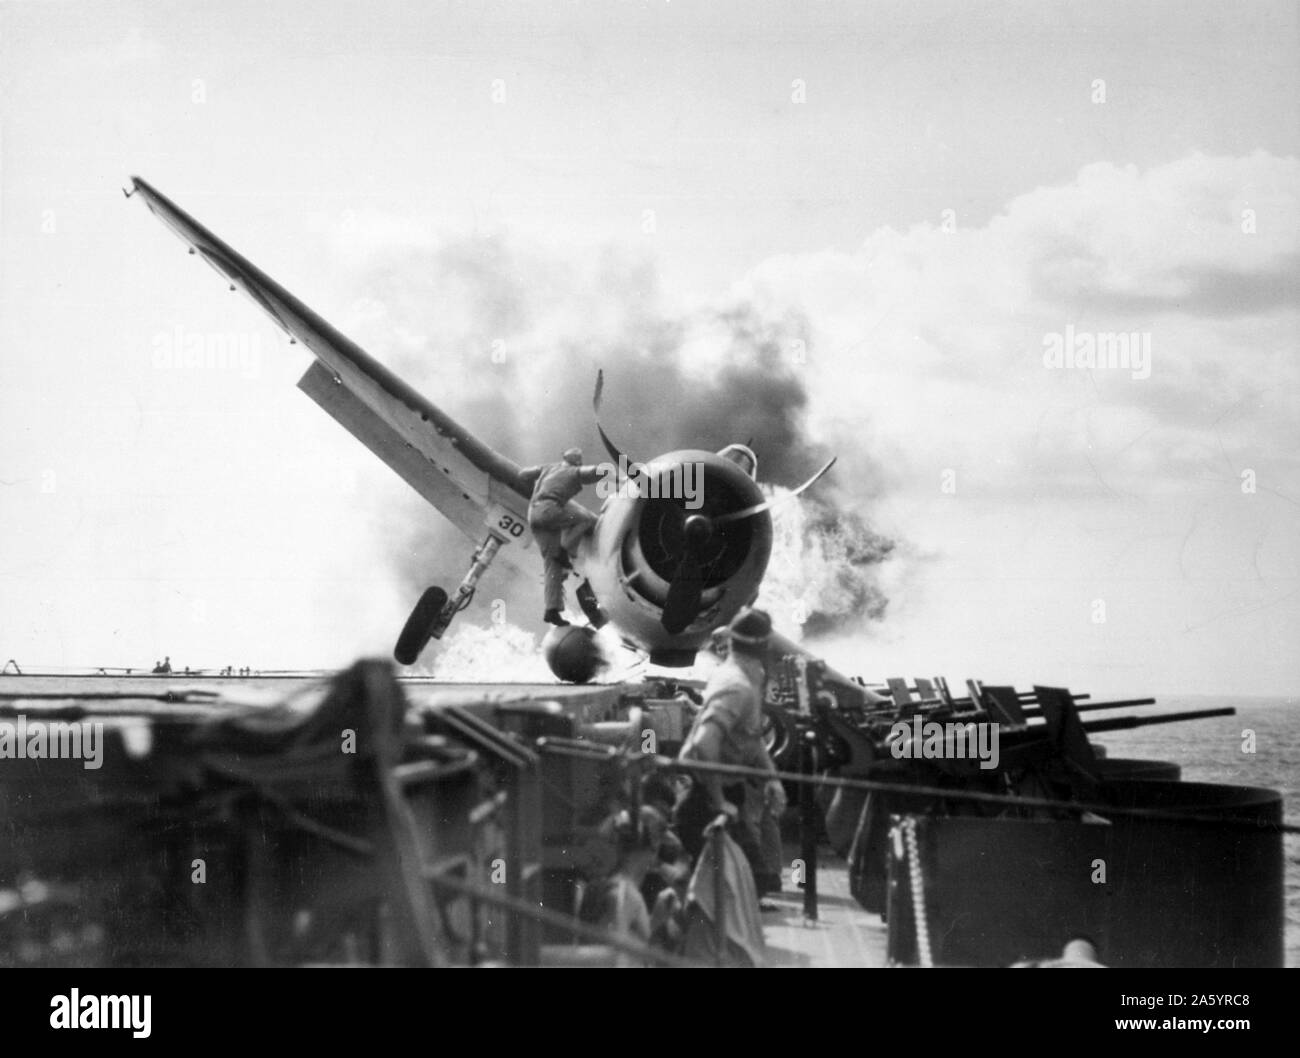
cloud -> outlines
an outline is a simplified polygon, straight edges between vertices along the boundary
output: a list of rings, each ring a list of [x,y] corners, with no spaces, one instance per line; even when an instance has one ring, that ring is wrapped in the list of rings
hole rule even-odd
[[[810,365],[809,403],[815,428],[875,444],[893,479],[921,491],[934,489],[944,468],[957,470],[992,496],[1069,494],[1101,478],[1125,492],[1158,493],[1194,477],[1206,451],[1291,453],[1298,438],[1282,408],[1300,381],[1295,352],[1300,162],[1257,152],[1241,159],[1195,155],[1149,169],[1100,163],[1084,167],[1070,183],[1022,193],[982,227],[919,225],[903,233],[887,228],[874,233],[856,250],[778,256],[760,263],[736,288],[764,312],[797,311],[806,319],[817,362]],[[1143,336],[1150,348],[1150,378],[1108,368],[1050,370],[1043,361],[1046,340],[1069,333]],[[1262,415],[1238,416],[1231,409],[1255,400]],[[870,427],[859,426],[860,412],[869,413]]]
[[[1295,189],[1300,178],[1300,163],[1259,152],[1243,158],[1208,157],[1198,154],[1141,173],[1135,166],[1088,165],[1069,186],[1037,190],[1016,200],[995,224],[1004,223],[1013,243],[1023,248],[1035,298],[1072,307],[1235,316],[1295,303],[1297,209]]]

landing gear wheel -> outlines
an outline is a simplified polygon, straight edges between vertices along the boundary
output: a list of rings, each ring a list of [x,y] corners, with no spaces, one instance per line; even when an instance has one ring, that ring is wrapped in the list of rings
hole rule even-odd
[[[430,631],[447,602],[448,598],[446,591],[434,585],[425,591],[408,618],[397,641],[393,655],[400,665],[407,666],[414,664],[430,638]]]

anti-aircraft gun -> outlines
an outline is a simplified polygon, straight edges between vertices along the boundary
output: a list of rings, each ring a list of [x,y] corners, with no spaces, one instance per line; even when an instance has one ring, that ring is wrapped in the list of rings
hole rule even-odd
[[[891,680],[873,686],[847,677],[800,648],[782,644],[772,661],[767,705],[769,747],[780,770],[815,774],[822,784],[814,796],[827,842],[849,862],[851,891],[861,905],[887,918],[891,959],[925,963],[942,940],[944,962],[1002,964],[1059,948],[1073,934],[1111,937],[1107,955],[1112,966],[1160,959],[1164,964],[1213,965],[1219,951],[1248,951],[1248,959],[1267,966],[1278,960],[1280,837],[1268,829],[1281,813],[1274,791],[1181,781],[1179,766],[1168,761],[1111,757],[1091,737],[1104,733],[1234,715],[1230,706],[1144,715],[1155,698],[1097,701],[1064,688],[1037,686],[1027,691],[969,680],[960,696],[942,679]],[[1227,879],[1223,893],[1194,892],[1176,881],[1178,875]],[[1253,889],[1264,894],[1258,907],[1238,913],[1228,895]],[[1148,884],[1111,888],[1117,878],[1131,882],[1136,875]]]

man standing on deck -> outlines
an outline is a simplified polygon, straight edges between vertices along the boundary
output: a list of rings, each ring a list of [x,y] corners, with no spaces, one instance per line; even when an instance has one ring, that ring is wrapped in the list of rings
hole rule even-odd
[[[582,466],[582,451],[576,447],[563,452],[563,462],[533,466],[522,471],[523,480],[534,484],[528,515],[530,527],[545,563],[544,597],[544,621],[559,626],[569,624],[563,617],[564,601],[563,583],[571,562],[566,545],[566,537],[571,540],[579,538],[595,524],[596,517],[580,505],[568,502],[580,493],[584,485],[595,483],[603,474],[597,466]]]
[[[764,611],[747,608],[738,613],[727,628],[728,656],[714,671],[704,689],[704,705],[682,748],[679,759],[753,767],[772,773],[776,770],[762,738],[762,709],[771,621]],[[720,813],[734,820],[733,834],[750,863],[759,893],[779,890],[780,863],[766,863],[761,838],[764,809],[777,821],[786,809],[786,795],[780,779],[741,779],[731,784],[717,773],[693,773],[693,787],[677,809],[678,832],[685,848],[697,857],[703,844],[703,828]]]

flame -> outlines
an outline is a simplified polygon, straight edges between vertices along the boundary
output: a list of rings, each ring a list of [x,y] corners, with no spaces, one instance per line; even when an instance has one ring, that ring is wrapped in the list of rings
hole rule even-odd
[[[875,532],[861,515],[807,496],[796,501],[779,502],[773,509],[773,550],[757,605],[770,613],[777,628],[796,639],[815,638],[883,619],[888,600],[878,580],[876,567],[890,556],[895,542]],[[778,496],[788,490],[777,489]]]
[[[538,637],[516,626],[503,622],[484,626],[472,624],[461,624],[441,640],[431,643],[422,662],[423,674],[446,681],[552,682],[553,678],[540,654]]]

